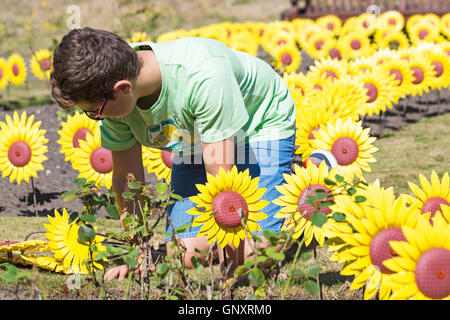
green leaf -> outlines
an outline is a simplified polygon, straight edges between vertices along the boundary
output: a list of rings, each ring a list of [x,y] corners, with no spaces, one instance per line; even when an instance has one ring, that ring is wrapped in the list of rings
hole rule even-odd
[[[192,264],[196,270],[197,273],[200,274],[202,273],[204,269],[202,259],[196,256],[193,256],[191,259]]]
[[[336,185],[336,182],[330,179],[326,178],[324,178],[324,181],[326,185]]]
[[[355,201],[356,203],[363,202],[367,200],[366,197],[359,195],[355,197]]]
[[[138,261],[134,258],[132,258],[127,256],[125,257],[124,258],[124,262],[129,266],[132,268],[134,268],[138,266]]]
[[[318,212],[314,212],[311,216],[311,223],[315,226],[319,228],[320,228],[327,222],[328,218],[325,214]]]
[[[312,296],[315,296],[319,294],[319,288],[318,284],[314,281],[310,280],[305,280],[302,285],[305,290]]]
[[[340,183],[344,182],[344,178],[342,176],[338,175],[335,176],[336,181],[340,182]]]
[[[4,274],[0,277],[4,280],[11,283],[17,283],[19,279],[18,280],[18,275],[14,273],[12,273],[8,272]]]
[[[304,272],[300,270],[296,269],[295,269],[291,271],[291,274],[294,280],[300,280],[305,278],[306,277]]]
[[[325,200],[327,201],[322,201],[319,205],[318,207],[321,208],[325,207],[329,207],[335,204],[336,203],[332,200]]]
[[[128,185],[129,189],[134,190],[139,190],[140,188],[140,186],[138,182],[132,181],[127,183],[129,184]]]
[[[346,219],[346,217],[344,213],[336,212],[334,212],[332,216],[335,221],[338,222],[344,222]]]
[[[166,183],[158,182],[155,186],[156,191],[160,194],[164,194],[166,193],[168,189],[168,185]]]
[[[192,225],[191,221],[190,223],[185,224],[179,227],[175,230],[175,233],[180,233],[185,232],[188,228],[192,226]]]
[[[134,198],[135,194],[132,192],[123,192],[122,195],[123,198]]]
[[[66,202],[69,202],[75,200],[77,197],[77,190],[70,190],[65,192],[61,195],[62,199]]]
[[[310,260],[313,256],[314,255],[310,252],[305,252],[301,254],[300,259],[300,260],[304,262]]]
[[[79,187],[83,187],[86,183],[88,181],[84,178],[74,178],[73,177],[72,182]]]
[[[269,247],[266,251],[267,256],[275,260],[277,260],[281,261],[285,259],[285,257],[284,253],[278,252],[275,251],[275,247]]]
[[[80,220],[88,223],[94,223],[96,221],[96,217],[92,215],[88,214],[84,214],[80,216]]]
[[[169,269],[169,265],[168,267],[167,263],[161,263],[158,267],[156,273],[157,271],[157,274],[161,277],[166,277],[164,276],[168,273]]]
[[[106,205],[105,209],[109,217],[116,220],[120,219],[120,216],[117,208],[116,205],[114,205],[110,203],[106,203]]]
[[[352,187],[348,189],[347,192],[350,196],[354,195],[356,193],[356,189]]]
[[[268,240],[269,240],[272,245],[274,245],[278,243],[278,238],[276,232],[272,230],[266,230],[264,231],[263,232],[263,236]]]
[[[94,229],[90,226],[86,224],[82,223],[78,231],[78,237],[81,242],[92,242],[94,239],[96,235],[96,233]]]
[[[249,280],[250,284],[254,287],[258,287],[262,285],[264,283],[265,277],[263,273],[260,269],[256,268],[254,268],[250,271],[249,276]]]
[[[172,193],[170,193],[170,196],[175,199],[179,201],[184,201],[184,198],[182,196]]]
[[[320,266],[316,265],[312,265],[307,268],[306,273],[309,277],[316,277],[322,270],[322,268]]]
[[[195,248],[195,250],[196,252],[201,254],[206,257],[208,256],[208,253],[204,251],[197,248]]]

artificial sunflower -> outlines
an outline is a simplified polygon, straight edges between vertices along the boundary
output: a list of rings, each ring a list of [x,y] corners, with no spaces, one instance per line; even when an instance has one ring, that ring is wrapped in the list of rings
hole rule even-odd
[[[52,53],[47,49],[42,49],[37,51],[36,51],[31,59],[30,63],[30,67],[32,72],[38,79],[43,80],[48,80],[50,76],[52,69]]]
[[[48,141],[44,135],[47,130],[39,129],[41,121],[34,122],[34,114],[27,118],[26,112],[22,112],[21,116],[15,111],[12,118],[8,115],[5,116],[6,123],[0,121],[0,131],[2,138],[0,141],[0,169],[2,172],[2,177],[9,176],[10,183],[16,180],[19,185],[23,179],[28,183],[30,177],[37,177],[37,171],[45,169],[42,164],[47,158],[44,154],[48,151],[48,147],[45,145]]]
[[[430,79],[430,85],[431,89],[438,89],[440,90],[449,86],[450,84],[450,57],[441,50],[435,49],[426,55],[427,60],[432,66],[434,70],[434,76]]]
[[[287,85],[290,91],[295,104],[297,110],[302,109],[302,105],[306,98],[308,92],[312,89],[311,84],[308,80],[308,77],[302,73],[298,73],[293,72],[289,73],[284,73],[283,78],[284,81]]]
[[[336,79],[341,79],[346,72],[346,67],[343,63],[329,57],[327,58],[323,58],[314,61],[314,65],[310,66],[307,76],[315,77],[320,75],[320,76],[324,75],[326,79],[328,78],[332,80],[332,81]]]
[[[174,154],[168,151],[150,147],[142,146],[142,158],[144,167],[146,167],[149,173],[154,173],[157,177],[157,179],[165,179],[169,185],[171,181],[171,175],[173,162],[172,162]]]
[[[298,42],[301,48],[306,48],[313,35],[322,33],[323,31],[321,27],[314,23],[310,24],[307,24],[303,29],[297,36],[298,38]]]
[[[377,44],[380,49],[384,49],[397,50],[407,48],[410,46],[409,41],[405,34],[401,32],[388,32],[388,33],[379,39],[378,38]]]
[[[419,215],[417,225],[413,227],[405,225],[401,227],[403,233],[406,241],[389,241],[389,245],[398,255],[383,262],[384,266],[395,272],[389,279],[389,284],[392,289],[392,294],[390,299],[413,300],[450,300],[450,284],[449,280],[450,274],[450,226],[446,220],[438,212],[433,219],[432,223],[425,217]]]
[[[383,74],[377,71],[370,73],[364,73],[357,77],[357,80],[361,82],[363,86],[366,91],[366,103],[364,106],[364,110],[362,110],[361,114],[368,114],[368,116],[372,116],[372,114],[378,114],[382,112],[386,111],[386,108],[392,108],[392,102],[394,99],[391,88],[394,84],[392,78],[385,78]],[[379,67],[378,70],[382,70]]]
[[[312,146],[312,140],[315,138],[314,133],[327,124],[329,121],[337,119],[337,117],[332,110],[327,110],[325,105],[318,105],[311,108],[304,108],[297,110],[296,117],[296,128],[295,145],[300,147],[294,152],[301,155],[303,160],[307,159],[315,149]]]
[[[69,215],[64,208],[61,216],[55,208],[55,216],[54,218],[48,215],[49,223],[44,225],[48,232],[44,236],[49,240],[48,245],[54,254],[57,261],[62,261],[63,267],[65,273],[77,273],[88,274],[88,264],[89,268],[103,269],[103,266],[99,263],[94,261],[97,254],[106,250],[106,249],[101,243],[104,239],[104,237],[96,235],[91,244],[81,242],[78,238],[78,233],[80,226],[78,223],[78,218],[69,223]],[[92,253],[92,260],[91,258],[90,245],[96,245],[97,251]]]
[[[360,31],[353,31],[339,38],[338,43],[342,47],[343,51],[343,57],[347,59],[353,59],[370,56],[373,52],[373,49],[368,38],[366,34]]]
[[[7,62],[7,75],[10,82],[16,85],[21,85],[25,82],[27,75],[27,71],[24,60],[23,59],[19,54],[11,54],[8,59]]]
[[[331,48],[335,47],[336,42],[337,42],[333,35],[329,32],[322,32],[320,33],[316,33],[312,35],[309,41],[305,44],[304,49],[308,54],[310,56],[314,59],[318,59],[325,58],[329,56],[329,52]]]
[[[356,77],[362,74],[369,72],[369,73],[373,73],[377,68],[376,62],[368,57],[363,57],[356,59],[348,63],[347,73],[351,75],[352,77]]]
[[[386,76],[386,77],[390,77],[394,80],[391,87],[391,97],[394,103],[398,102],[400,98],[405,98],[410,92],[410,87],[414,78],[413,77],[413,70],[409,69],[407,61],[398,59],[400,60],[390,60],[382,64],[381,68]]]
[[[112,155],[111,151],[106,149],[101,146],[101,137],[99,128],[96,128],[92,135],[86,133],[85,140],[79,139],[78,142],[80,147],[76,155],[72,160],[73,169],[80,171],[78,177],[84,178],[88,181],[93,181],[98,188],[104,186],[109,189],[112,187],[112,176],[113,168]]]
[[[208,245],[215,240],[223,248],[228,244],[234,245],[235,248],[238,248],[240,241],[246,239],[251,240],[251,233],[258,231],[262,231],[257,221],[267,218],[266,214],[260,211],[270,203],[265,200],[260,200],[267,188],[258,188],[259,177],[251,178],[248,169],[238,173],[237,167],[233,166],[231,170],[226,172],[221,166],[216,177],[207,173],[207,181],[205,185],[199,184],[195,184],[199,191],[198,195],[188,198],[198,205],[186,212],[189,214],[197,216],[193,222],[192,226],[202,226],[196,237],[207,236]]]
[[[332,236],[341,240],[342,244],[337,254],[338,261],[344,264],[340,275],[355,276],[350,289],[355,290],[365,286],[364,293],[364,299],[371,299],[378,291],[380,299],[389,299],[391,292],[389,279],[394,272],[382,263],[396,255],[389,245],[389,241],[394,240],[402,241],[406,240],[402,230],[403,226],[415,227],[420,215],[416,208],[407,206],[403,198],[392,199],[391,194],[381,189],[371,188],[371,192],[364,192],[365,202],[356,204],[354,199],[340,200],[334,209],[345,215],[345,222],[340,229],[334,228]]]
[[[306,169],[294,164],[294,174],[283,174],[286,183],[275,188],[283,195],[271,202],[281,207],[275,217],[285,219],[282,230],[293,230],[293,239],[297,239],[304,233],[305,245],[308,246],[314,237],[321,247],[325,240],[324,234],[322,229],[312,224],[311,220],[311,216],[316,210],[312,205],[306,202],[309,196],[316,197],[318,194],[316,190],[321,190],[327,196],[324,200],[329,201],[333,200],[337,188],[333,185],[326,185],[325,179],[334,179],[337,173],[336,167],[329,172],[326,162],[322,161],[318,168],[313,162],[308,162]],[[327,207],[321,207],[318,212],[328,215],[331,213],[331,209]]]
[[[377,161],[372,154],[379,149],[372,145],[376,138],[369,136],[370,128],[363,129],[361,121],[356,123],[349,118],[344,122],[340,117],[333,123],[328,122],[326,129],[320,129],[313,134],[315,138],[312,142],[313,148],[329,151],[333,154],[337,161],[340,174],[351,178],[355,175],[360,178],[362,177],[362,170],[372,172],[369,163]]]
[[[330,14],[318,18],[315,22],[318,25],[325,30],[327,30],[332,33],[335,34],[339,34],[340,30],[342,26],[342,22],[340,18],[339,17],[335,15]]]
[[[151,39],[149,35],[145,32],[140,32],[136,31],[132,33],[131,37],[127,39],[127,42],[130,43],[134,43],[147,41],[151,41]]]
[[[8,84],[7,68],[7,64],[5,60],[1,57],[0,58],[0,90],[4,89]]]
[[[440,31],[448,38],[446,39],[450,38],[450,13],[447,13],[442,16],[440,20]]]
[[[424,175],[419,174],[419,179],[422,189],[412,182],[408,182],[409,187],[414,196],[407,194],[402,195],[411,206],[417,206],[421,210],[422,214],[430,213],[432,218],[438,211],[441,211],[440,205],[450,206],[450,184],[449,173],[446,171],[442,178],[442,182],[440,182],[437,173],[433,170],[431,174],[431,183],[426,179]]]
[[[258,41],[252,36],[250,32],[239,32],[241,33],[231,35],[228,41],[228,46],[236,50],[242,51],[247,53],[253,56],[257,56],[258,49],[259,45]]]
[[[98,121],[92,120],[76,110],[73,116],[69,114],[67,116],[67,120],[62,122],[61,121],[62,128],[58,132],[60,138],[57,142],[61,145],[61,150],[59,151],[65,155],[65,161],[71,161],[76,157],[77,153],[80,149],[79,140],[85,140],[88,133],[92,135],[99,125]]]
[[[412,81],[410,94],[413,96],[419,95],[420,96],[425,92],[429,92],[431,84],[433,80],[435,72],[434,71],[434,67],[430,64],[429,64],[427,60],[417,56],[412,56],[408,61],[409,69],[413,71],[413,76],[414,80]]]
[[[398,11],[394,10],[390,10],[382,13],[380,15],[377,19],[377,25],[385,27],[387,29],[397,31],[397,32],[403,29],[404,25],[404,18],[402,14]]]
[[[276,48],[274,52],[275,64],[275,68],[280,71],[284,73],[285,72],[287,73],[294,72],[298,69],[302,62],[302,58],[300,53],[296,46],[290,45],[281,45]]]
[[[356,27],[362,32],[366,34],[366,36],[370,35],[375,29],[377,26],[377,16],[374,14],[370,13],[366,12],[368,13],[363,13],[359,15],[356,19]]]
[[[430,38],[437,34],[439,28],[435,29],[430,24],[425,21],[422,20],[413,26],[409,31],[409,35],[410,39],[413,44],[418,44],[421,42],[430,40]]]

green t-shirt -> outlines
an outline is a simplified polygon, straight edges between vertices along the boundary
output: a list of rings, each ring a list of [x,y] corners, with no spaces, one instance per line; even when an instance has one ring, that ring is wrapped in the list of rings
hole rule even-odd
[[[209,143],[221,141],[236,134],[238,146],[251,141],[284,139],[293,135],[295,131],[295,105],[288,88],[280,76],[263,60],[230,48],[217,40],[193,37],[179,39],[165,43],[142,42],[129,44],[136,50],[140,50],[140,46],[147,45],[152,48],[161,71],[162,86],[159,98],[149,109],[142,109],[136,105],[130,114],[123,118],[106,118],[100,123],[101,135],[101,143],[104,148],[114,151],[126,150],[133,146],[137,141],[146,146],[159,148],[164,150],[178,152],[184,155],[201,153],[201,142]]]

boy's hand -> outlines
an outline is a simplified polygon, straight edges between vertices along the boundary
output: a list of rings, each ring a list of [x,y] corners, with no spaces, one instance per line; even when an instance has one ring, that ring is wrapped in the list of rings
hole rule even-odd
[[[120,265],[122,266],[115,267],[107,271],[104,276],[104,280],[110,280],[114,279],[118,276],[118,280],[124,280],[131,268],[127,265]],[[142,250],[138,247],[137,249],[142,253],[138,256],[138,260],[139,266],[138,268],[134,270],[134,274],[138,274],[139,273],[142,277],[144,274],[144,265],[142,260],[143,256]],[[150,271],[155,271],[156,269],[152,261],[151,257],[148,257],[148,264],[147,266]]]

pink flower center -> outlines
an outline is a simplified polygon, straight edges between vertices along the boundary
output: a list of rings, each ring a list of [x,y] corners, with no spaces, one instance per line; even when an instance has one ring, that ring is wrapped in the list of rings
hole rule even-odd
[[[389,241],[395,240],[396,241],[407,241],[403,234],[401,228],[395,227],[391,227],[386,229],[382,230],[375,235],[372,240],[370,246],[370,255],[371,261],[373,265],[377,266],[382,273],[389,274],[393,273],[391,270],[384,266],[382,262],[388,259],[390,259],[397,255],[394,251],[389,244]]]
[[[332,58],[336,58],[336,59],[340,60],[342,57],[339,50],[335,48],[334,48],[330,50],[330,55]]]
[[[330,22],[330,23],[327,24],[327,29],[329,30],[333,30],[334,28],[334,24]]]
[[[281,62],[285,65],[290,65],[292,62],[292,56],[288,53],[283,53],[281,56]]]
[[[212,206],[212,210],[215,212],[214,217],[215,221],[222,227],[235,227],[241,225],[241,217],[239,213],[239,209],[241,209],[242,214],[246,217],[248,213],[248,206],[245,200],[242,195],[234,191],[226,190],[216,195],[213,201]]]
[[[323,200],[333,200],[334,198],[330,189],[324,185],[318,184],[312,184],[303,190],[300,194],[297,201],[299,214],[300,212],[305,219],[310,220],[311,216],[316,210],[312,205],[306,202],[308,200],[308,196],[317,197],[317,193],[315,191],[319,189],[324,191],[328,196]],[[328,207],[321,207],[318,211],[327,215],[331,213],[331,209]],[[320,205],[316,201],[316,206]],[[303,199],[303,203],[300,203],[302,200]]]
[[[418,35],[421,40],[425,39],[428,35],[428,31],[423,29],[419,31]]]
[[[281,45],[286,44],[286,40],[281,40],[277,42],[277,45]]]
[[[333,144],[331,149],[331,153],[333,154],[337,161],[339,165],[348,165],[353,163],[357,158],[359,153],[359,149],[358,145],[355,140],[349,137],[341,137],[336,140]]]
[[[316,50],[321,50],[322,46],[323,46],[324,42],[323,40],[319,40],[315,42],[315,46]]]
[[[173,164],[173,160],[174,154],[170,152],[163,150],[161,152],[161,158],[163,162],[167,167],[172,168]]]
[[[91,154],[90,158],[90,162],[93,169],[97,172],[102,174],[106,174],[112,171],[113,169],[112,155],[111,151],[101,147],[96,148]]]
[[[2,79],[4,74],[3,69],[0,68],[0,81]]]
[[[416,79],[411,83],[416,84],[421,84],[424,79],[424,73],[422,69],[418,67],[413,67],[411,68],[413,71],[413,77]]]
[[[18,65],[16,64],[15,63],[12,67],[12,71],[14,76],[18,76],[20,72],[20,69]]]
[[[43,59],[39,61],[40,66],[43,72],[44,70],[44,72],[50,69],[51,68],[51,64],[52,64],[50,59]]]
[[[314,132],[319,131],[319,127],[317,127],[312,130],[311,131],[308,136],[309,137],[307,138],[311,140],[315,138],[314,136]]]
[[[79,139],[84,140],[86,140],[86,134],[88,133],[92,135],[92,134],[89,129],[84,128],[80,128],[82,129],[77,130],[73,136],[72,143],[72,144],[74,148],[78,148],[80,147],[79,143]]]
[[[433,62],[430,64],[434,66],[435,76],[435,77],[439,77],[443,74],[444,70],[444,67],[442,63],[437,61]]]
[[[367,102],[370,103],[371,103],[376,100],[378,95],[378,91],[376,86],[370,83],[366,84],[365,83],[364,88],[368,89],[367,90],[367,94],[368,98]]]
[[[358,40],[352,40],[351,43],[351,48],[354,50],[359,50],[361,47],[361,42]]]
[[[441,212],[441,208],[440,205],[443,204],[450,207],[450,203],[445,199],[441,197],[431,197],[423,204],[421,212],[424,214],[430,212],[431,212],[431,214],[430,218],[434,217],[434,216],[437,211]]]
[[[394,70],[391,70],[389,74],[391,75],[395,75],[395,80],[398,80],[399,81],[398,86],[400,86],[401,85],[403,80],[403,76],[401,72],[398,70],[392,69]]]
[[[450,250],[443,248],[432,248],[424,253],[417,262],[415,270],[415,281],[420,292],[429,298],[434,299],[441,299],[447,297],[450,293]]]
[[[317,84],[316,85],[315,84],[313,88],[319,90],[323,90],[322,86]]]
[[[321,74],[325,73],[326,77],[326,78],[331,77],[333,78],[331,79],[337,79],[338,77],[334,71],[329,70],[325,70],[325,71],[321,73]]]
[[[22,141],[17,141],[13,143],[9,146],[8,153],[8,158],[11,164],[15,166],[16,167],[22,167],[29,163],[30,159],[31,161],[32,152],[30,147],[26,142]]]
[[[394,19],[389,19],[388,23],[390,24],[388,25],[396,25],[396,20]]]

